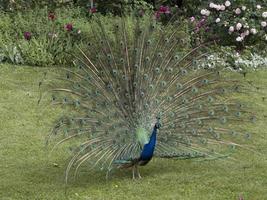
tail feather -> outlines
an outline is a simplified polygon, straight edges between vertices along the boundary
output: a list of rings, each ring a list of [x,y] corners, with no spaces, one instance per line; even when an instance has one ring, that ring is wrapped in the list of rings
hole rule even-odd
[[[158,134],[155,156],[166,158],[199,158],[203,157],[214,158],[223,157],[223,152],[228,152],[230,146],[241,146],[237,135],[247,136],[239,125],[255,119],[249,109],[232,98],[233,94],[246,92],[246,88],[239,81],[230,79],[222,68],[206,69],[198,66],[197,61],[202,60],[208,53],[205,43],[185,53],[180,49],[182,42],[178,35],[179,29],[170,23],[164,27],[149,18],[125,18],[115,21],[111,29],[106,29],[102,23],[96,20],[99,26],[92,26],[93,35],[87,49],[78,49],[79,54],[74,62],[76,67],[66,69],[64,78],[59,73],[57,82],[51,82],[52,104],[62,106],[66,111],[56,123],[48,138],[57,140],[56,146],[66,142],[77,147],[73,157],[70,161],[66,171],[66,178],[75,165],[75,174],[85,162],[93,162],[92,167],[109,169],[114,165],[130,166],[140,155],[142,147],[136,133],[137,128],[145,129],[142,134],[150,133],[156,121],[160,117],[162,126]],[[233,130],[237,128],[237,133]]]

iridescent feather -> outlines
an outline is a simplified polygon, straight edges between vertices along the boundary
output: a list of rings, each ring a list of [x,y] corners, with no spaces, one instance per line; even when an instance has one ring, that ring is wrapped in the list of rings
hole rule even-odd
[[[229,79],[220,67],[209,69],[202,68],[196,64],[198,60],[203,60],[207,54],[206,44],[201,45],[185,53],[180,50],[181,40],[176,33],[180,30],[171,23],[164,27],[149,18],[126,17],[120,20],[116,20],[112,29],[107,30],[101,22],[92,28],[92,36],[87,49],[79,49],[74,63],[76,67],[65,69],[65,77],[59,74],[60,81],[52,82],[52,104],[61,106],[68,111],[56,123],[48,138],[48,142],[56,140],[55,147],[63,143],[67,143],[71,146],[75,146],[72,158],[67,166],[66,175],[66,182],[72,169],[77,173],[80,167],[87,162],[93,168],[104,169],[108,172],[114,168],[121,168],[136,167],[142,164],[140,159],[144,152],[145,147],[152,140],[150,136],[158,122],[161,126],[157,134],[156,145],[152,148],[154,156],[165,158],[186,159],[195,158],[214,159],[228,156],[232,151],[233,147],[238,146],[246,147],[240,144],[237,136],[249,137],[238,125],[251,121],[253,113],[249,112],[247,107],[232,99],[233,93],[238,93],[247,90],[238,81]]]

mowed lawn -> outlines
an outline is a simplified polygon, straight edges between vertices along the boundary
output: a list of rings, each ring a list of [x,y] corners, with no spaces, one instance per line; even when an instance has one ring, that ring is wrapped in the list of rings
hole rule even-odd
[[[251,81],[255,86],[260,88],[258,93],[251,92],[239,96],[245,100],[251,102],[260,119],[253,125],[245,123],[241,125],[249,131],[254,133],[251,139],[251,144],[257,152],[242,150],[237,151],[234,159],[224,159],[212,161],[198,162],[191,160],[178,161],[155,159],[141,170],[142,179],[133,181],[129,171],[115,173],[110,180],[106,181],[104,172],[98,172],[86,173],[82,171],[77,179],[69,184],[65,195],[64,178],[64,172],[70,154],[60,148],[49,157],[49,150],[45,146],[45,137],[49,132],[54,119],[60,115],[61,109],[37,105],[39,97],[38,82],[43,79],[44,72],[48,72],[55,69],[22,66],[0,65],[0,200],[31,200],[38,199],[51,200],[72,199],[76,200],[103,199],[167,199],[190,200],[239,200],[240,195],[245,200],[262,200],[267,199],[267,71],[263,70],[249,73],[244,81]],[[242,76],[234,75],[243,80]]]

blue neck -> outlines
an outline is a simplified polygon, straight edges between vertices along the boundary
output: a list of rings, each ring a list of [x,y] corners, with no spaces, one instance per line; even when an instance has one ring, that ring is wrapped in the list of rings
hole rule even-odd
[[[150,160],[153,156],[154,151],[156,143],[156,136],[158,127],[157,129],[156,125],[153,129],[153,131],[151,135],[150,139],[148,143],[144,145],[143,149],[140,156],[140,160],[146,160],[144,161]]]

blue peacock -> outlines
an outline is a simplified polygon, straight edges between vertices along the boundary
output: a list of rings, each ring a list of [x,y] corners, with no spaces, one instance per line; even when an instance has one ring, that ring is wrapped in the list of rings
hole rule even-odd
[[[162,26],[154,20],[148,17],[138,17],[123,17],[119,20],[115,20],[108,30],[101,22],[92,28],[92,37],[88,44],[86,49],[79,49],[74,62],[75,67],[65,69],[64,76],[58,72],[58,81],[52,83],[52,105],[61,106],[66,112],[56,121],[47,142],[55,141],[55,147],[63,143],[68,143],[72,148],[72,155],[66,170],[66,182],[71,172],[76,174],[82,165],[90,169],[98,169],[105,170],[108,174],[114,169],[131,169],[133,179],[140,178],[139,166],[143,166],[150,162],[153,157],[180,159],[214,159],[228,157],[235,147],[247,147],[241,144],[249,134],[239,126],[245,122],[252,122],[255,118],[245,105],[231,98],[234,93],[239,93],[247,90],[239,81],[228,78],[220,67],[209,68],[198,65],[198,61],[205,59],[207,52],[203,44],[185,53],[179,50],[182,40],[177,35],[177,29],[173,23]]]

